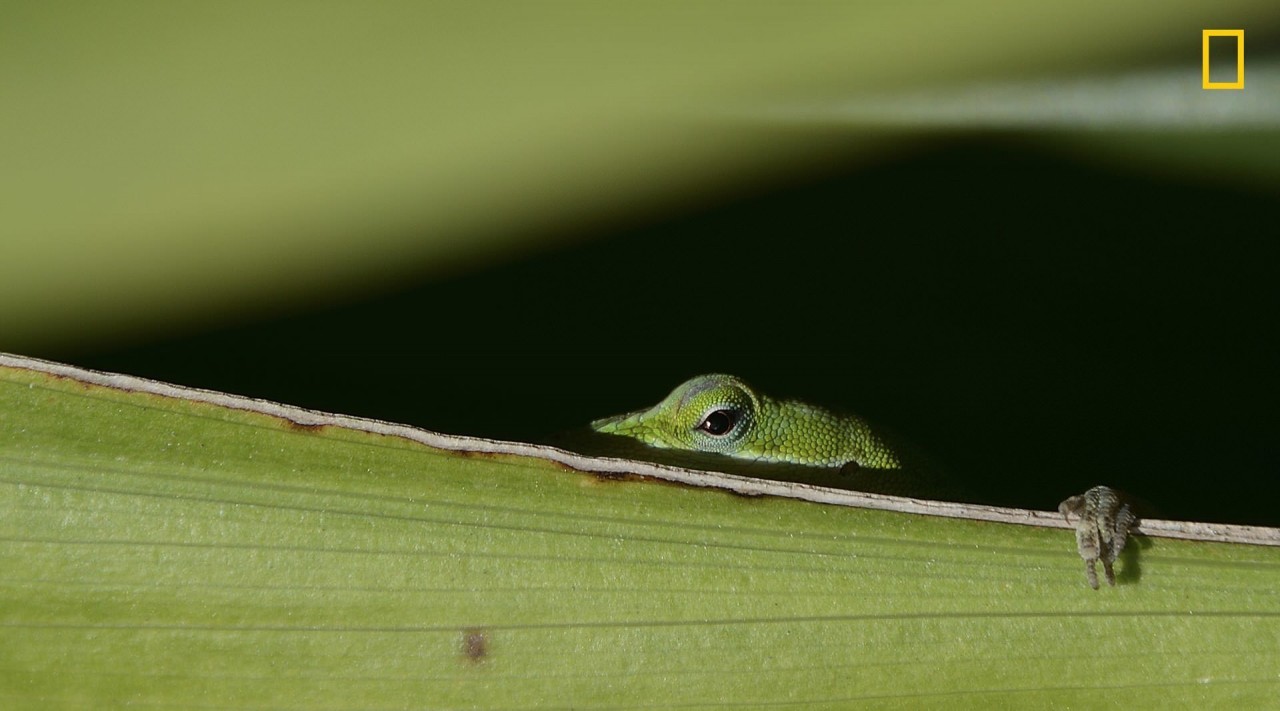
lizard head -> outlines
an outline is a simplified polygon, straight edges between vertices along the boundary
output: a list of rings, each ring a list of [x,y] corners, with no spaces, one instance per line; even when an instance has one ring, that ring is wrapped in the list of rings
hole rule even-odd
[[[598,432],[632,437],[650,446],[739,455],[754,427],[760,402],[758,397],[747,384],[734,376],[719,374],[697,376],[681,384],[655,407],[593,421],[591,427]]]

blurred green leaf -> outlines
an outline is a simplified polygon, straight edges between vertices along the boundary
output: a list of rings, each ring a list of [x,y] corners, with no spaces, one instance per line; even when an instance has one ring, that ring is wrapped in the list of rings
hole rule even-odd
[[[1239,26],[1265,33],[1280,17],[1272,0],[1149,3],[1007,3],[994,0],[882,3],[565,2],[297,3],[218,2],[209,6],[150,1],[89,5],[10,1],[0,10],[0,227],[7,253],[0,265],[0,316],[8,349],[126,334],[192,320],[340,295],[482,261],[545,241],[545,229],[678,203],[771,172],[894,145],[886,137],[808,132],[726,117],[726,112],[782,107],[798,97],[846,99],[889,89],[944,88],[991,80],[1094,72],[1172,52],[1197,68],[1202,27]]]
[[[563,453],[514,444],[502,455],[497,444],[342,418],[6,357],[0,376],[0,696],[4,708],[552,708],[948,706],[1265,707],[1280,696],[1280,548],[1153,539],[1123,566],[1120,586],[1095,592],[1086,587],[1070,533],[1059,530],[825,505],[776,497],[753,497],[624,476],[644,466],[583,460],[583,465],[617,470],[609,476],[580,472],[536,455],[566,459]]]

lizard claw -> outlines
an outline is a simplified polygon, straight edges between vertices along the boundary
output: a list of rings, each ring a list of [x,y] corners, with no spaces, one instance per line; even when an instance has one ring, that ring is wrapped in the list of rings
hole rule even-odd
[[[1087,580],[1093,589],[1098,589],[1099,583],[1096,571],[1096,563],[1101,560],[1108,585],[1115,586],[1114,562],[1124,548],[1131,530],[1137,521],[1130,507],[1115,490],[1105,486],[1095,486],[1081,495],[1073,496],[1063,501],[1057,509],[1069,523],[1071,513],[1079,516],[1076,526],[1077,548],[1085,563]]]

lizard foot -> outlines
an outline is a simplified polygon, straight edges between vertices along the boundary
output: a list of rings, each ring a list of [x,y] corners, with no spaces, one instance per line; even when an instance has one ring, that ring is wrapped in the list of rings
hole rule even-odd
[[[1095,591],[1099,586],[1095,563],[1101,560],[1108,585],[1115,586],[1114,562],[1123,550],[1130,532],[1137,520],[1130,507],[1115,490],[1105,486],[1096,486],[1082,494],[1068,498],[1059,505],[1058,510],[1069,523],[1071,515],[1077,515],[1076,532],[1078,550],[1085,563],[1086,573],[1089,584]]]

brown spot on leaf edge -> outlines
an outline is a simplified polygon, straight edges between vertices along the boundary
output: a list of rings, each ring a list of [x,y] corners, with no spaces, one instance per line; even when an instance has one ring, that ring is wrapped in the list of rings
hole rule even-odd
[[[329,426],[325,424],[305,423],[287,418],[279,418],[284,421],[284,426],[297,432],[319,432]]]
[[[598,482],[605,483],[622,483],[629,482],[662,481],[653,477],[637,474],[625,472],[613,472],[587,471],[582,473],[587,474]]]
[[[295,431],[308,432],[318,432],[328,427],[326,424],[302,423],[288,418],[280,418],[288,428]]]
[[[646,475],[627,472],[609,472],[569,469],[573,471],[579,471],[590,476],[592,481],[599,483],[613,484],[618,483],[646,483],[657,484],[682,488],[690,488],[691,484]],[[757,500],[769,497],[767,493],[745,492],[727,488],[713,488],[710,490],[750,500]],[[704,488],[694,486],[692,488]]]
[[[82,390],[87,391],[103,387],[64,374],[42,371],[33,371],[29,370],[25,372],[34,373],[43,376],[52,381],[56,381],[62,383],[70,383]],[[124,393],[129,391],[120,391]]]

